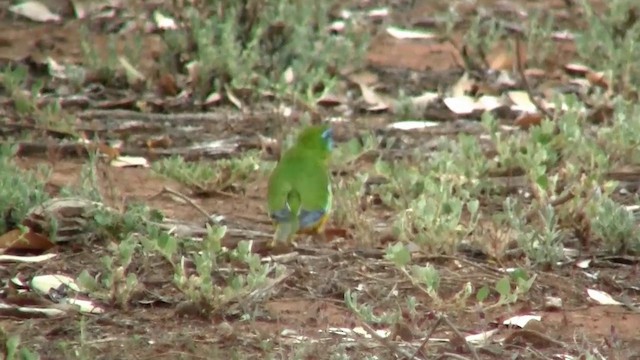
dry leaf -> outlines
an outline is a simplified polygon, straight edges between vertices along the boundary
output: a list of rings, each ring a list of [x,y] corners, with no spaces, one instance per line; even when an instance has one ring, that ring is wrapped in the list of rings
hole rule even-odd
[[[514,105],[512,108],[517,111],[530,112],[536,112],[537,110],[536,106],[531,101],[530,97],[526,91],[510,91],[506,93],[508,97]]]
[[[586,75],[586,79],[590,82],[591,85],[600,87],[601,88],[606,89],[604,90],[609,89],[609,83],[607,78],[606,77],[604,72],[596,72],[592,70],[588,71]]]
[[[288,67],[285,71],[283,75],[283,77],[285,81],[285,83],[290,84],[292,84],[295,80],[295,75],[293,69],[290,67]]]
[[[598,290],[594,289],[587,289],[587,293],[589,297],[590,298],[595,301],[599,304],[604,305],[623,305],[622,303],[617,301],[618,300],[613,299],[611,295],[603,291]]]
[[[370,105],[366,110],[373,111],[384,111],[389,109],[389,105],[372,89],[368,86],[359,82],[358,84],[361,90],[362,95],[365,102]]]
[[[146,168],[150,166],[146,158],[142,157],[126,156],[119,156],[115,158],[110,162],[111,166],[119,168],[132,167],[141,167]]]
[[[500,51],[495,53],[488,55],[488,64],[490,69],[495,70],[503,70],[508,71],[512,70],[515,63],[514,54],[513,52]]]
[[[156,23],[157,28],[164,30],[174,30],[178,28],[178,27],[174,19],[171,18],[164,15],[160,12],[156,10],[153,15]]]
[[[222,94],[219,92],[212,92],[212,93],[208,95],[203,104],[208,106],[216,104],[220,102],[223,98]]]
[[[399,121],[401,122],[396,122],[388,125],[387,128],[391,129],[408,131],[411,130],[417,130],[441,125],[439,124],[441,123],[426,121]]]
[[[524,328],[531,320],[541,321],[542,317],[538,315],[519,315],[510,318],[503,321],[503,325],[510,326],[516,326],[522,328]]]
[[[14,229],[0,236],[0,248],[3,252],[7,250],[27,250],[34,251],[32,250],[45,251],[53,247],[54,245],[46,236],[36,233],[30,230],[24,233],[19,229]]]
[[[402,29],[395,27],[387,27],[386,31],[388,34],[397,39],[431,39],[436,38],[436,35],[430,33],[418,31],[408,30]]]
[[[25,17],[33,21],[42,22],[47,22],[52,21],[56,22],[61,20],[60,16],[52,12],[43,4],[37,1],[26,1],[19,4],[14,5],[9,7],[9,11],[14,13]]]
[[[469,75],[466,71],[462,76],[452,87],[450,91],[451,97],[461,97],[466,95],[474,88],[475,82],[470,79]]]
[[[119,63],[123,66],[129,84],[138,84],[144,82],[145,76],[140,72],[124,57],[118,57]]]
[[[325,107],[334,107],[343,104],[345,101],[337,96],[330,94],[326,94],[316,101],[316,104]]]
[[[80,287],[76,284],[74,279],[68,276],[64,275],[38,275],[33,277],[29,283],[29,287],[37,292],[42,295],[48,295],[52,290],[54,291],[62,287],[65,287],[76,292],[80,292]]]
[[[229,87],[225,87],[225,91],[227,99],[235,106],[240,110],[242,110],[243,106],[243,105],[239,98],[236,97],[233,93]]]
[[[328,27],[329,32],[338,34],[342,33],[345,29],[346,28],[346,24],[345,21],[339,20],[331,23]]]
[[[454,113],[459,115],[468,114],[472,113],[476,107],[476,102],[472,97],[468,96],[460,96],[456,97],[449,97],[442,100],[449,110],[450,110]]]
[[[172,141],[170,137],[166,135],[162,135],[160,136],[159,136],[147,139],[146,144],[146,145],[149,149],[160,148],[165,149],[169,148],[172,144]]]
[[[388,8],[387,7],[383,7],[383,8],[372,9],[368,11],[367,16],[372,19],[376,20],[377,19],[382,19],[388,16],[389,16],[390,12]]]
[[[505,105],[501,99],[501,98],[494,96],[486,95],[482,95],[476,102],[476,110],[491,111],[501,107]]]
[[[33,263],[42,262],[53,258],[58,255],[54,253],[48,253],[43,255],[31,256],[26,256],[4,255],[0,255],[0,262],[10,262],[29,263]]]
[[[514,122],[514,124],[524,129],[526,129],[532,126],[536,126],[540,124],[542,120],[542,116],[540,113],[524,112],[518,116]]]
[[[485,331],[477,334],[473,334],[471,335],[465,336],[465,340],[470,343],[475,344],[482,344],[488,341],[494,334],[498,332],[497,328],[491,330]]]
[[[159,77],[157,81],[157,86],[159,91],[161,95],[166,96],[174,96],[178,94],[179,90],[174,76],[167,72],[163,72]]]
[[[584,76],[589,72],[592,70],[587,66],[580,64],[570,63],[572,64],[566,64],[564,67],[565,71],[570,75],[577,76]]]
[[[410,98],[410,101],[414,108],[419,109],[423,109],[425,108],[436,100],[440,98],[439,94],[435,92],[426,92],[421,95],[414,97]]]

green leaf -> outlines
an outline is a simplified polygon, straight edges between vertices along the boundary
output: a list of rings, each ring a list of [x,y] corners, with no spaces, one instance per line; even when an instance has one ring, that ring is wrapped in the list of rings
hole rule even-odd
[[[399,267],[405,266],[411,262],[411,254],[408,248],[398,241],[397,243],[387,248],[387,251],[385,255],[386,259],[392,262]]]
[[[524,269],[520,268],[518,268],[516,269],[510,273],[511,278],[515,281],[516,281],[519,279],[525,280],[529,279],[529,277],[527,273]]]
[[[488,298],[490,291],[489,287],[486,285],[485,285],[477,291],[476,295],[476,299],[478,302],[482,302],[484,301]]]
[[[511,292],[510,279],[507,275],[498,281],[495,286],[496,291],[502,296],[504,297],[508,296]]]

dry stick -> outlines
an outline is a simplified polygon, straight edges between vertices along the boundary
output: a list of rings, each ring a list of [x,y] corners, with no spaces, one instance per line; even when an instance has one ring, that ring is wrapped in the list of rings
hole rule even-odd
[[[151,196],[150,200],[158,197],[164,194],[170,194],[175,196],[181,199],[186,202],[194,208],[203,215],[206,219],[207,223],[213,223],[213,222],[210,216],[203,208],[198,205],[191,199],[185,195],[179,192],[174,190],[167,187],[163,187],[163,188],[158,194]]]
[[[480,360],[477,353],[475,349],[465,338],[460,332],[448,318],[446,315],[442,315],[440,318],[444,321],[446,325],[450,327],[455,334],[457,336],[463,341],[475,360]]]
[[[416,351],[413,355],[409,360],[413,360],[422,350],[426,345],[435,331],[441,324],[443,320],[442,317],[438,317],[437,321],[431,329],[427,334],[424,340]]]
[[[532,89],[526,77],[524,70],[524,61],[521,54],[520,50],[521,46],[520,37],[516,36],[515,44],[516,60],[516,66],[518,73],[521,78],[522,83],[531,103],[533,103],[537,110],[550,119],[553,118],[553,114],[550,113],[547,109],[542,106],[538,100],[534,97]]]
[[[362,325],[365,330],[375,339],[379,342],[398,355],[409,359],[413,359],[415,355],[413,356],[404,350],[400,348],[394,344],[386,338],[382,337],[376,333],[376,331],[372,328],[364,321],[361,321]]]
[[[446,356],[446,357],[455,359],[460,360],[469,360],[468,358],[454,353],[445,352],[441,355],[444,357]]]

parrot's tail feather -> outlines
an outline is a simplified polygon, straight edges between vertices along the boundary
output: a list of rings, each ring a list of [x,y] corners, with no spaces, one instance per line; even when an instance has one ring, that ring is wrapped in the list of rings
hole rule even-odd
[[[290,222],[284,222],[278,224],[273,239],[274,243],[283,243],[288,242],[291,238],[296,232],[294,224]]]

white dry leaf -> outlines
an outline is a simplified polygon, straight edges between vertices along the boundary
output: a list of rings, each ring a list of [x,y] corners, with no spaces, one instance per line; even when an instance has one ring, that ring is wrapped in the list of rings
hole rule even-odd
[[[512,326],[516,326],[520,328],[524,328],[529,321],[534,320],[541,321],[542,317],[538,315],[518,315],[520,316],[515,316],[510,318],[503,321],[503,325]]]
[[[606,292],[594,289],[587,289],[587,293],[590,298],[595,301],[601,305],[623,305],[623,303],[616,301],[618,300],[613,299],[613,297],[607,293]]]
[[[119,8],[121,5],[119,1],[100,0],[94,1],[76,0],[72,0],[71,2],[73,6],[75,14],[78,19],[82,19],[88,17],[86,16],[97,14],[101,11],[106,8]],[[107,11],[113,13],[113,15],[107,17],[113,17],[115,14],[115,9],[110,9]]]
[[[363,327],[357,326],[355,327],[354,327],[352,331],[354,333],[366,338],[371,338],[372,336]],[[391,334],[392,333],[388,330],[382,329],[376,329],[375,332],[379,337],[384,338],[388,338]]]
[[[156,10],[153,15],[157,28],[164,30],[174,30],[178,28],[178,27],[174,19],[167,16]]]
[[[76,292],[80,292],[80,288],[71,277],[64,275],[40,275],[38,276],[34,276],[29,283],[29,286],[37,292],[41,294],[48,294],[52,290],[59,289],[62,285]]]
[[[382,19],[386,17],[390,14],[389,8],[385,7],[381,8],[378,8],[369,10],[367,14],[368,17],[372,19]]]
[[[65,66],[58,63],[52,58],[51,57],[47,57],[46,61],[48,66],[49,73],[52,77],[62,79],[67,79],[66,68]]]
[[[530,97],[526,91],[508,91],[507,95],[509,99],[513,104],[512,108],[517,111],[530,112],[532,113],[537,111],[536,105],[532,103]]]
[[[442,100],[449,110],[450,110],[454,113],[459,115],[468,114],[472,113],[476,107],[476,102],[472,97],[468,96],[460,96],[456,97],[448,97]]]
[[[145,80],[144,74],[140,73],[125,57],[121,56],[117,58],[123,67],[129,83],[130,84],[141,82]]]
[[[413,130],[417,130],[440,125],[440,123],[427,121],[399,121],[401,122],[396,122],[388,125],[387,128],[391,129],[408,131]]]
[[[368,86],[364,84],[359,82],[358,84],[361,90],[362,96],[364,100],[369,106],[366,110],[373,111],[381,111],[388,110],[390,106],[377,94],[376,94],[374,90]]]
[[[329,31],[332,32],[337,33],[341,33],[345,30],[346,26],[346,25],[345,21],[339,20],[331,23],[328,27]]]
[[[553,32],[551,36],[553,40],[566,41],[574,41],[575,39],[575,35],[569,31],[567,30],[563,30],[565,31],[561,31]]]
[[[345,20],[347,20],[353,17],[353,12],[349,10],[345,9],[344,9],[340,11],[339,17]]]
[[[410,101],[412,105],[415,109],[420,110],[424,109],[435,101],[440,98],[439,94],[436,92],[426,92],[418,96],[412,97],[411,96]]]
[[[190,84],[195,84],[199,75],[200,65],[199,61],[193,60],[185,65],[185,67],[187,71],[187,82]]]
[[[203,103],[205,105],[212,105],[220,102],[223,98],[222,94],[219,92],[212,92],[212,93],[208,95],[205,99]]]
[[[562,298],[553,296],[545,296],[544,302],[544,306],[547,310],[554,309],[561,309],[563,306],[563,302]]]
[[[37,1],[26,1],[9,7],[9,11],[14,13],[25,17],[33,21],[42,22],[47,22],[51,21],[56,22],[61,20],[60,16],[52,12],[43,4]]]
[[[16,307],[6,304],[0,302],[0,310],[7,310],[14,309],[21,313],[25,314],[29,314],[34,316],[38,316],[42,317],[43,316],[51,318],[65,315],[65,311],[59,309],[53,308],[46,308],[24,307]]]
[[[225,87],[225,91],[227,99],[235,106],[240,110],[244,109],[243,108],[243,105],[240,99],[236,96],[235,95],[229,87]]]
[[[451,97],[459,97],[464,96],[472,89],[474,85],[474,81],[470,77],[466,71],[462,76],[452,87],[450,91]]]
[[[78,307],[80,312],[83,313],[98,314],[106,312],[104,309],[96,305],[91,301],[89,300],[73,298],[68,298],[65,302],[69,304],[74,305]]]
[[[432,39],[437,37],[432,33],[424,32],[420,31],[410,30],[403,29],[391,26],[386,29],[387,33],[393,37],[397,39]]]
[[[0,255],[0,262],[10,262],[29,263],[33,263],[42,262],[53,258],[58,255],[54,253],[49,253],[41,255],[33,256],[27,256],[5,255]]]
[[[290,67],[288,67],[285,71],[283,75],[284,81],[288,84],[292,84],[295,80],[295,75],[293,69]]]
[[[128,156],[118,156],[111,161],[110,164],[113,167],[119,168],[132,167],[140,167],[147,168],[150,166],[146,158],[142,157]]]
[[[504,106],[503,102],[499,97],[488,95],[482,95],[476,102],[476,110],[492,111],[497,108]]]
[[[83,83],[86,75],[85,70],[81,67],[74,65],[64,65],[60,64],[50,57],[46,58],[49,73],[53,78],[64,79],[70,79]]]
[[[498,332],[497,328],[480,333],[466,336],[465,335],[465,339],[468,343],[475,344],[481,344],[487,342],[494,334]]]
[[[576,267],[583,269],[585,269],[589,268],[590,264],[592,260],[590,259],[587,259],[579,261],[576,263]]]

